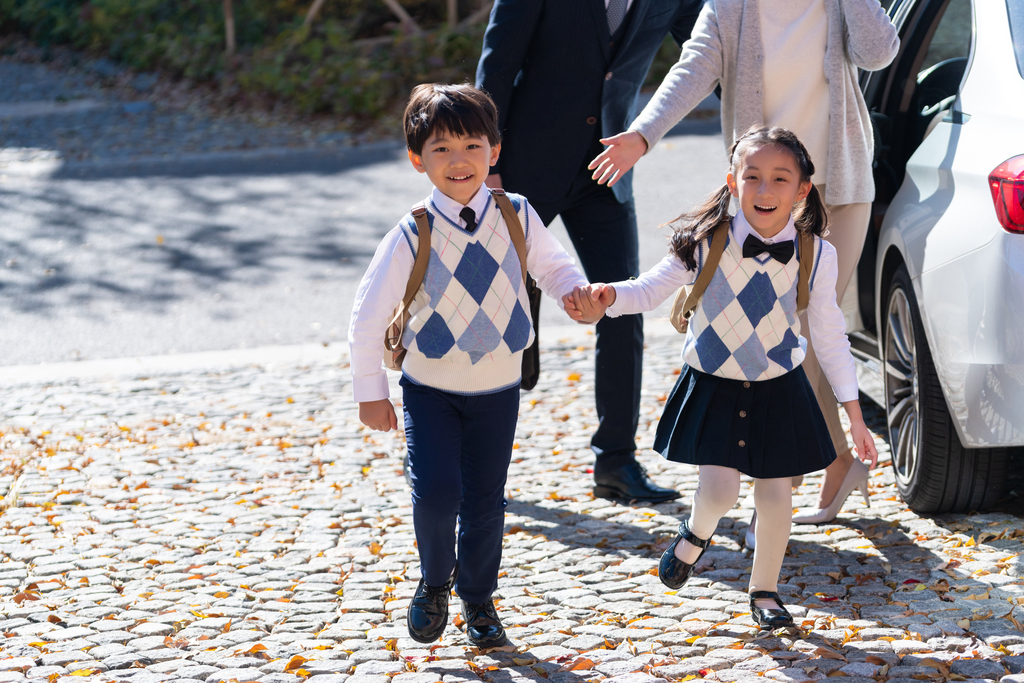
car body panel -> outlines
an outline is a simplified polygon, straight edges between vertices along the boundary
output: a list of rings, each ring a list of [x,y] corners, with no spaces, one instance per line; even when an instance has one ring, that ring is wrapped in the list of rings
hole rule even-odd
[[[1019,75],[1010,37],[1005,2],[974,2],[976,32],[972,54],[958,100],[911,156],[904,181],[890,205],[882,225],[876,268],[878,330],[884,327],[881,316],[886,304],[881,277],[886,256],[896,249],[911,275],[931,355],[948,404],[964,447],[1018,446],[1024,443],[1024,235],[1007,234],[998,223],[987,181],[988,174],[1005,159],[1024,153],[1024,79]]]

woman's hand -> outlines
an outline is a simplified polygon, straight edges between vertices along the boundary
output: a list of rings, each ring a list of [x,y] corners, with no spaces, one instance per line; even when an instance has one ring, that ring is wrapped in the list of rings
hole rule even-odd
[[[368,427],[377,431],[382,431],[386,432],[397,428],[397,417],[393,406],[390,400],[386,399],[380,399],[382,400],[362,402],[359,403],[359,418],[362,423]]]
[[[850,432],[858,457],[872,469],[877,465],[878,455],[874,442],[873,436],[866,426],[862,414],[858,399],[842,403],[849,418],[851,427]]]
[[[648,146],[646,139],[639,133],[635,131],[628,131],[600,141],[608,147],[589,164],[588,169],[595,171],[591,177],[600,184],[606,184],[611,187],[636,164],[639,159],[646,153]]]

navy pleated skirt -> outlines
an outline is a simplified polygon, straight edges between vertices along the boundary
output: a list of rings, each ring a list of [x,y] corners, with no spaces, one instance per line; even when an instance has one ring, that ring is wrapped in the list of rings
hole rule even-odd
[[[748,382],[723,378],[695,370],[684,364],[679,378],[668,399],[656,433],[654,449],[671,461],[700,465],[715,465],[733,468],[753,478],[780,478],[809,473],[823,469],[837,457],[823,416],[802,367],[774,379]]]

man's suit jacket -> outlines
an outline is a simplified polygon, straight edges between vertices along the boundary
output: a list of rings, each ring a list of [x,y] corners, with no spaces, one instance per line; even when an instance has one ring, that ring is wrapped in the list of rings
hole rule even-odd
[[[589,154],[599,122],[603,138],[625,131],[635,116],[639,90],[657,51],[668,32],[681,44],[688,39],[704,0],[633,0],[620,45],[611,45],[604,0],[497,0],[492,10],[477,71],[477,86],[490,93],[498,108],[503,141],[499,163],[492,171],[501,173],[504,185],[538,203],[561,200]],[[630,172],[612,188],[620,202],[632,197]]]

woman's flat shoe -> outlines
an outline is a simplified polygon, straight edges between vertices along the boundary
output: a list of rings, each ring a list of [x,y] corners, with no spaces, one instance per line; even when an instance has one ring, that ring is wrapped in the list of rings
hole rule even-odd
[[[868,494],[868,467],[858,459],[854,459],[832,503],[827,508],[804,508],[793,515],[792,522],[798,524],[818,524],[830,522],[835,519],[846,500],[854,490],[859,489],[863,496],[866,507],[871,505]]]
[[[687,519],[679,525],[677,536],[662,555],[659,566],[659,577],[662,583],[669,588],[675,590],[681,588],[691,575],[695,566],[702,556],[710,543],[711,539],[700,539],[690,531]],[[680,541],[684,539],[695,546],[701,548],[701,552],[693,563],[686,563],[678,559],[675,555],[675,550]]]
[[[765,591],[751,591],[749,595],[751,615],[755,623],[762,629],[772,629],[794,625],[793,618],[786,608],[777,592]],[[757,599],[772,599],[779,605],[779,609],[762,609],[754,604]]]

